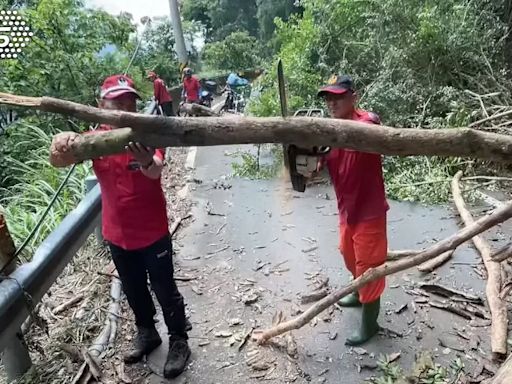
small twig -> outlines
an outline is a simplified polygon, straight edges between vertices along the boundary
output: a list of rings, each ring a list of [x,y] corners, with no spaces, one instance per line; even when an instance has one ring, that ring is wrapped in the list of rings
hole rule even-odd
[[[82,300],[83,300],[84,296],[83,294],[80,294],[63,303],[53,309],[53,314],[56,315],[68,309]]]
[[[224,224],[220,226],[218,230],[216,231],[216,235],[219,235],[222,230],[222,229],[226,227],[227,223],[224,223]]]
[[[113,278],[119,278],[119,276],[117,274],[113,273],[103,272],[101,271],[97,271],[98,276],[99,275],[108,277]]]
[[[185,215],[187,216],[177,218],[176,220],[172,225],[169,232],[171,237],[173,236],[179,227],[182,221],[183,221],[192,216],[191,214]]]
[[[482,124],[502,117],[507,116],[512,114],[512,110],[509,110],[504,112],[496,114],[486,118],[479,120],[468,125],[469,128],[471,128]]]
[[[220,249],[210,252],[209,251],[206,257],[205,255],[205,259],[209,259],[210,258],[216,254],[217,254],[226,250],[231,247],[228,245],[226,245],[226,246]]]

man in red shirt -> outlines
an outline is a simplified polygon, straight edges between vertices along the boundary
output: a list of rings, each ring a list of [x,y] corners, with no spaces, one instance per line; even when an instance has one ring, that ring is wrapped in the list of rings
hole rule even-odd
[[[161,108],[164,115],[167,116],[175,116],[173,109],[172,102],[172,98],[168,91],[164,82],[155,72],[149,70],[147,78],[153,82],[154,92],[154,98],[155,100]]]
[[[93,168],[101,187],[103,236],[107,241],[129,304],[134,313],[138,332],[134,342],[134,348],[124,356],[125,363],[136,363],[160,345],[162,341],[155,327],[154,319],[155,309],[147,284],[148,275],[153,289],[160,304],[169,335],[169,350],[163,373],[168,378],[175,377],[182,373],[190,355],[183,298],[176,285],[173,276],[172,247],[166,212],[166,201],[161,187],[160,178],[164,160],[164,151],[151,149],[140,143],[129,143],[125,153],[93,159]],[[115,75],[107,78],[101,88],[101,99],[99,107],[103,109],[136,112],[136,99],[138,95],[130,78],[122,75]],[[64,132],[56,135],[53,139],[50,150],[50,161],[53,166],[64,167],[76,162],[70,150],[72,144],[82,139],[82,135],[72,132]],[[118,127],[101,125],[99,131],[108,131]]]
[[[184,75],[183,82],[182,98],[188,103],[198,103],[200,98],[200,93],[201,85],[199,81],[193,74],[192,69],[187,67],[183,70]]]
[[[356,279],[369,269],[379,266],[385,262],[387,255],[386,215],[389,208],[386,200],[382,169],[381,155],[339,148],[333,148],[327,156],[320,161],[327,166],[336,193],[339,212],[340,238],[340,250],[343,255],[347,268]],[[347,76],[334,76],[328,85],[319,90],[318,96],[323,97],[333,118],[354,120],[372,124],[380,124],[379,118],[376,114],[355,108],[356,96],[351,78]],[[379,331],[377,320],[380,308],[380,297],[385,287],[385,280],[383,278],[366,285],[357,292],[342,299],[340,305],[349,307],[362,306],[362,321],[356,333],[347,339],[346,345],[360,345],[367,341]]]

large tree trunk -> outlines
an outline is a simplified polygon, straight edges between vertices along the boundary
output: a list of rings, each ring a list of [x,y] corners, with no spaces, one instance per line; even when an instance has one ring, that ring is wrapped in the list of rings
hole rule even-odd
[[[405,129],[371,125],[360,122],[348,120],[313,118],[217,118],[213,117],[197,118],[176,118],[146,115],[117,111],[108,111],[48,97],[38,98],[16,96],[0,93],[0,103],[36,108],[45,111],[72,116],[82,120],[108,124],[118,127],[128,127],[84,137],[83,141],[76,144],[73,150],[77,162],[106,155],[123,152],[126,144],[131,141],[139,141],[146,145],[155,147],[194,146],[258,143],[288,143],[307,147],[318,146],[340,147],[369,152],[381,153],[387,155],[428,155],[469,157],[495,161],[512,162],[512,136],[483,132],[466,128],[430,130],[424,129]]]
[[[441,254],[457,247],[466,241],[486,230],[512,217],[512,202],[509,202],[505,205],[497,209],[490,215],[483,217],[451,236],[441,241],[429,248],[413,256],[393,262],[389,262],[376,268],[372,268],[343,288],[330,294],[310,307],[310,308],[300,315],[288,321],[283,322],[267,330],[255,332],[253,336],[256,341],[262,344],[271,338],[292,330],[301,328],[323,311],[347,295],[359,289],[368,283],[388,275],[402,271],[425,262]]]
[[[495,356],[500,358],[506,356],[507,350],[508,320],[506,302],[500,296],[502,288],[501,273],[501,267],[500,263],[492,260],[492,252],[488,243],[480,236],[474,236],[472,240],[476,248],[480,253],[486,268],[488,277],[486,287],[486,294],[489,307],[491,314],[491,348],[492,352]],[[468,226],[472,225],[476,222],[467,208],[463,199],[459,183],[463,173],[459,171],[452,180],[452,190],[454,202],[465,225]]]

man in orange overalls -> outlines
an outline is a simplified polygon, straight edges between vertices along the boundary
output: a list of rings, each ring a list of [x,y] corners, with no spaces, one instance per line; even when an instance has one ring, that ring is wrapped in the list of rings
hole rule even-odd
[[[389,208],[385,195],[381,155],[339,148],[334,148],[320,161],[320,166],[326,164],[336,193],[339,212],[340,240],[339,247],[348,269],[356,279],[369,269],[379,266],[385,262],[387,255],[386,215]],[[345,307],[362,307],[362,321],[357,332],[346,340],[346,345],[361,345],[371,338],[380,330],[377,321],[380,309],[380,297],[385,287],[385,280],[383,278],[365,285],[357,292],[342,299],[339,304]],[[372,124],[380,124],[380,119],[376,114],[355,108],[356,96],[352,80],[347,76],[334,76],[327,86],[321,88],[318,93],[319,98],[323,96],[332,118],[354,120]]]

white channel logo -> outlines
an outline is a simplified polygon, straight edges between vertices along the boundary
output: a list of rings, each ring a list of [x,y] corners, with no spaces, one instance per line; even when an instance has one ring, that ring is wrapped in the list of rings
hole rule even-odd
[[[33,34],[27,24],[18,13],[17,11],[10,11],[0,10],[0,59],[16,59],[18,56],[30,41]]]

